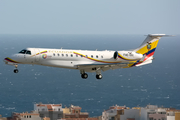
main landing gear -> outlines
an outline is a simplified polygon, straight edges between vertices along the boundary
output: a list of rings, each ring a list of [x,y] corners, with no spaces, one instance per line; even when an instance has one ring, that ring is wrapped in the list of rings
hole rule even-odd
[[[79,72],[81,72],[81,76],[83,79],[87,79],[88,78],[88,74],[84,72],[86,71],[82,70]],[[97,73],[96,71],[96,79],[102,79],[103,78],[102,74],[98,71]]]
[[[87,73],[83,73],[82,75],[81,73],[81,77],[84,79],[87,79],[88,78],[88,74]]]
[[[96,78],[98,79],[102,79],[103,75],[102,77],[102,74],[96,74]]]
[[[18,73],[18,68],[17,70],[18,65],[15,65],[14,73]]]

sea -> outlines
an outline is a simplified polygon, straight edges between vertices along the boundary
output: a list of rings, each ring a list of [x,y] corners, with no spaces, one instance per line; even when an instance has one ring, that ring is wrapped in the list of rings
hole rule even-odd
[[[35,103],[54,104],[62,104],[63,107],[68,107],[71,105],[79,106],[82,108],[81,112],[88,112],[91,117],[102,115],[102,111],[109,109],[110,106],[116,105],[130,107],[145,107],[148,105],[158,105],[159,107],[180,109],[180,55],[179,51],[180,47],[180,34],[173,37],[165,37],[161,38],[154,55],[155,58],[152,64],[136,67],[122,69],[110,70],[103,72],[102,71],[103,79],[98,81],[95,77],[96,73],[88,73],[89,77],[85,80],[81,78],[80,71],[76,70],[67,69],[33,65],[18,65],[19,73],[17,74],[13,73],[14,66],[7,65],[3,62],[4,58],[16,53],[27,47],[43,48],[47,48],[87,50],[111,50],[115,51],[133,49],[139,47],[146,37],[143,35],[120,35],[94,35],[58,34],[53,34],[49,35],[45,34],[36,35],[26,34],[28,35],[20,34],[1,34],[0,37],[0,114],[4,117],[10,116],[14,111],[19,113],[28,111],[29,112],[33,110]]]

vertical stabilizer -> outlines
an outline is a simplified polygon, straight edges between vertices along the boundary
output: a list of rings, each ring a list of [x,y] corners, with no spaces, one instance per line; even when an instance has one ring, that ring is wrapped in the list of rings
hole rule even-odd
[[[134,52],[145,55],[147,55],[151,54],[151,57],[154,53],[160,38],[167,35],[163,34],[149,34],[140,46],[139,48],[138,46],[138,48],[134,50]]]
[[[140,46],[141,47],[136,48],[138,49],[132,50],[135,52],[143,55],[143,58],[139,61],[138,61],[131,66],[139,66],[147,64],[152,63],[153,57],[155,51],[160,38],[164,36],[168,36],[170,35],[160,34],[149,34]]]

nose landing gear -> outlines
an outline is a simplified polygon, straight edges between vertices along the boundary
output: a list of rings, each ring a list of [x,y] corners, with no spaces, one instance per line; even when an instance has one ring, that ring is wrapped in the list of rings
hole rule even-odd
[[[15,66],[14,73],[18,73],[18,68],[17,70],[18,65],[13,65]]]
[[[18,73],[18,69],[14,69],[14,73]]]

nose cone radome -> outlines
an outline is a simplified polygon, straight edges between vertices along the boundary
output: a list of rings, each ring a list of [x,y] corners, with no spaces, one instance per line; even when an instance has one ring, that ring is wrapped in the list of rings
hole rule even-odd
[[[16,59],[17,59],[16,55],[13,55],[10,57],[3,58],[5,59],[3,61],[6,63],[10,62],[13,63],[18,63]]]
[[[8,58],[7,57],[3,59],[4,62],[8,62]]]

